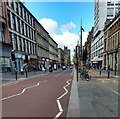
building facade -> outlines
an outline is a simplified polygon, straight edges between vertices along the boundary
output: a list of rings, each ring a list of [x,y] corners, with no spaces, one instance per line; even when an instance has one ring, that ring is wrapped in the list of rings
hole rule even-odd
[[[7,23],[7,6],[6,2],[4,2],[0,1],[0,72],[10,72],[11,70],[11,64],[10,60],[11,61],[10,59],[11,55],[12,45],[11,41],[9,39],[9,31]]]
[[[119,60],[119,56],[120,52],[119,54],[120,44],[119,46],[120,42],[120,11],[111,22],[110,20],[109,23],[106,24],[104,30],[104,39],[105,37],[104,42],[104,68],[105,66],[107,70],[109,65],[110,67],[110,69],[115,71],[115,74],[118,69],[120,72]]]
[[[58,44],[51,38],[49,34],[37,20],[24,5],[23,3],[18,0],[11,0],[13,1],[8,0],[7,2],[0,2],[0,27],[0,45],[1,45],[0,49],[1,53],[0,54],[1,72],[9,71],[13,73],[14,73],[15,70],[13,69],[17,68],[18,73],[20,73],[22,68],[27,65],[28,67],[28,71],[32,71],[34,66],[35,67],[38,69],[42,70],[42,68],[49,68],[50,61],[52,61],[54,65],[54,63],[58,63]],[[13,61],[11,55],[13,52],[15,55],[15,61]],[[28,58],[28,62],[26,62],[26,55]]]
[[[29,63],[28,64],[32,66],[32,65],[36,65],[37,59],[36,49],[35,32],[35,26],[34,17],[28,10],[21,2],[16,0],[17,1],[8,1],[7,4],[7,15],[9,30],[9,34],[10,40],[12,43],[12,48],[15,52],[16,61],[17,67],[18,72],[20,72],[21,66],[22,68],[25,64],[25,55],[28,55],[29,59]],[[14,69],[14,62],[12,62],[13,67]]]
[[[70,49],[67,48],[69,47],[64,46],[64,65],[66,66],[70,66],[71,62],[70,53]]]
[[[38,69],[41,70],[44,68],[48,67],[49,63],[48,58],[49,60],[49,34],[36,19],[35,22],[35,32],[36,30],[35,36],[36,42],[37,46],[36,44],[37,54],[37,59],[38,57],[37,61]]]
[[[49,57],[50,63],[53,67],[54,69],[58,68],[58,44],[53,40],[51,36],[49,36]]]
[[[58,56],[59,64],[59,68],[63,68],[62,67],[64,64],[64,53],[63,49],[59,48],[58,49]]]
[[[91,59],[93,59],[93,57],[91,55],[91,42],[93,38],[93,33],[94,27],[92,27],[92,28],[88,35],[86,43],[85,43],[87,51],[87,61],[86,62],[89,67],[91,66]]]
[[[99,0],[95,0],[94,9],[94,36],[93,34],[94,39],[92,40],[91,47],[92,48],[91,55],[94,57],[91,60],[93,66],[94,64],[95,68],[100,68],[100,66],[104,67],[103,63],[103,59],[104,43],[104,33],[103,28],[104,30],[104,24],[107,18],[108,19],[113,19],[118,12],[119,10],[120,5],[119,0],[111,0],[111,1],[109,0],[105,1]]]

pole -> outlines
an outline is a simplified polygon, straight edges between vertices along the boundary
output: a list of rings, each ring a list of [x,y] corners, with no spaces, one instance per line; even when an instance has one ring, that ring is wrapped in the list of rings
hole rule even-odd
[[[17,81],[17,69],[16,58],[15,60],[15,77]]]
[[[110,70],[110,66],[108,64],[108,78],[109,80]]]
[[[77,62],[76,60],[77,68],[77,82],[78,80],[78,46],[76,46],[76,58]]]
[[[27,67],[25,67],[26,79],[27,77]]]
[[[114,75],[116,75],[117,65],[117,52],[115,52],[115,70]]]
[[[77,58],[77,82],[78,80],[78,56]]]

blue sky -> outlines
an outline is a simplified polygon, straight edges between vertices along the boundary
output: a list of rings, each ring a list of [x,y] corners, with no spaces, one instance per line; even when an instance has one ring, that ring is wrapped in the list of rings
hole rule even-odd
[[[35,17],[39,20],[44,17],[53,19],[58,22],[58,24],[59,26],[63,24],[69,23],[71,20],[75,25],[76,23],[76,29],[72,29],[72,33],[73,32],[79,33],[80,27],[79,29],[80,23],[81,17],[82,19],[82,24],[84,25],[82,25],[85,30],[86,31],[90,31],[92,26],[93,26],[94,19],[93,15],[94,17],[93,11],[95,10],[93,9],[94,3],[92,2],[25,2],[25,6],[30,10]]]
[[[58,43],[58,47],[64,48],[62,47],[67,46],[71,51],[72,52],[80,38],[79,34],[80,30],[81,19],[82,17],[82,27],[84,28],[85,32],[83,32],[83,45],[86,40],[88,35],[88,33],[94,25],[94,2],[25,2],[24,4],[28,9],[36,18],[41,24],[49,33],[54,40]]]

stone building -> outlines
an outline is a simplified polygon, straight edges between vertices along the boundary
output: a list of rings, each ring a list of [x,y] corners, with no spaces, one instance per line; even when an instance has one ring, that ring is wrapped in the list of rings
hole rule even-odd
[[[64,53],[63,49],[59,48],[58,49],[58,54],[59,64],[59,68],[63,68],[62,67],[64,64]]]
[[[37,64],[39,69],[42,70],[44,68],[48,67],[49,63],[48,58],[49,60],[49,34],[36,19],[35,22],[35,29],[36,31],[35,36],[36,42],[37,46],[36,44],[37,54],[37,58],[38,56],[37,62],[38,60]]]
[[[104,68],[105,66],[107,70],[108,68],[108,64],[110,67],[110,69],[115,71],[116,74],[116,70],[119,70],[120,72],[120,66],[119,62],[120,54],[120,11],[115,17],[113,20],[109,21],[109,24],[107,20],[107,23],[105,24],[104,33]]]
[[[37,61],[36,47],[35,34],[35,26],[34,17],[29,11],[23,4],[23,3],[17,0],[14,1],[8,1],[7,4],[7,22],[9,29],[9,39],[12,44],[12,48],[15,52],[16,61],[17,67],[18,72],[20,72],[22,66],[23,67],[25,64],[25,55],[28,55],[29,59],[28,67],[29,66],[30,66],[29,68],[30,71],[32,68],[31,66],[35,66]],[[12,62],[12,68],[14,68],[14,62]]]
[[[103,57],[104,47],[103,49],[104,45],[104,33],[103,28],[104,30],[104,24],[106,19],[113,19],[115,16],[119,11],[120,5],[119,0],[94,0],[94,4],[95,2],[94,7],[94,36],[93,34],[94,39],[91,44],[92,49],[93,49],[92,53],[94,57],[93,57],[92,61],[92,65],[93,63],[95,67],[96,66],[95,68],[100,68],[101,64],[103,67]]]
[[[88,35],[87,40],[85,44],[86,44],[87,52],[87,60],[86,62],[90,67],[91,63],[91,62],[93,58],[94,57],[90,56],[94,54],[91,54],[91,44],[93,37],[93,33],[94,27],[92,27],[92,28]]]
[[[2,0],[0,2],[0,72],[9,72],[11,71],[10,64],[10,59],[11,55],[12,45],[11,41],[9,39],[9,32],[7,22],[7,6],[6,2],[2,2]]]
[[[54,69],[58,68],[58,45],[49,34],[49,58],[50,62],[52,65]]]
[[[64,65],[66,66],[70,66],[71,62],[70,55],[70,49],[69,51],[68,47],[64,46]]]

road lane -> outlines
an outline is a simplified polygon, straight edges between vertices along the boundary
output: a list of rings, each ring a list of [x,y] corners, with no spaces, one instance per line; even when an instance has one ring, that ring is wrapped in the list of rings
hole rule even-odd
[[[65,71],[64,73],[60,72],[60,74],[56,72],[57,73],[51,73],[48,75],[43,76],[39,78],[37,77],[29,80],[25,80],[14,85],[10,85],[3,87],[3,96],[4,100],[2,102],[3,106],[2,111],[3,109],[3,117],[55,117],[60,111],[58,107],[57,100],[59,96],[63,95],[65,96],[61,98],[60,100],[61,106],[63,109],[63,111],[60,116],[64,117],[67,113],[67,109],[69,98],[71,85],[71,81],[69,86],[66,85],[69,83],[67,81],[72,79],[71,72],[72,71]],[[11,97],[13,98],[6,99],[4,98],[10,95],[20,94],[21,91],[25,92],[21,94],[22,95]],[[64,95],[64,94],[66,91],[64,87],[66,86],[67,91],[69,92],[65,95]],[[42,82],[44,83],[42,83],[38,85],[38,83]],[[60,75],[56,76],[54,76],[58,74]],[[23,90],[26,88],[28,90]],[[45,82],[43,81],[47,81]]]

